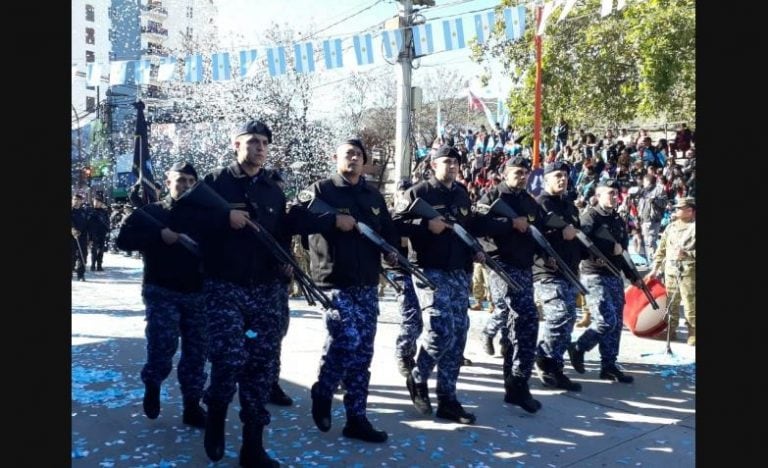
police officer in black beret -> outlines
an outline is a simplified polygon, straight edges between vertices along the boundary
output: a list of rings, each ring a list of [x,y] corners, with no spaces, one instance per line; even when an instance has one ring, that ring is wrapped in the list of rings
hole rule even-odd
[[[369,160],[362,140],[351,138],[339,144],[333,156],[337,172],[326,179],[317,182],[299,194],[299,201],[308,206],[316,198],[335,208],[337,213],[328,213],[320,216],[318,234],[309,235],[311,275],[319,287],[329,290],[334,309],[326,312],[325,320],[328,334],[320,364],[318,379],[311,387],[312,415],[316,425],[323,433],[331,429],[331,409],[334,391],[342,382],[345,392],[344,401],[346,420],[342,433],[345,437],[380,443],[387,440],[388,434],[384,431],[374,429],[367,417],[368,386],[379,310],[377,289],[382,268],[380,249],[355,229],[356,222],[362,222],[377,232],[391,245],[397,245],[399,238],[382,195],[377,189],[367,183],[363,174],[363,167]],[[385,258],[393,265],[396,260],[393,254]]]
[[[536,362],[543,385],[577,392],[581,390],[581,384],[572,381],[563,373],[564,363],[564,355],[569,344],[576,317],[576,301],[577,289],[557,267],[554,261],[545,254],[537,255],[533,268],[533,274],[538,299],[542,305],[544,320],[544,332],[538,344]],[[570,166],[563,161],[555,161],[547,164],[544,169],[544,188],[537,200],[547,214],[551,212],[569,223],[563,228],[547,226],[542,232],[557,253],[573,272],[578,272],[579,263],[586,253],[576,238],[576,230],[579,226],[579,212],[573,201],[567,194]]]
[[[107,242],[107,238],[110,230],[110,213],[104,201],[102,196],[95,196],[93,199],[94,206],[88,211],[87,226],[88,236],[91,248],[91,262],[90,271],[103,271],[103,257]]]
[[[116,241],[117,247],[123,250],[141,252],[144,265],[142,297],[146,307],[146,362],[140,374],[145,387],[143,406],[146,417],[156,419],[160,412],[160,385],[171,374],[173,357],[181,341],[181,352],[177,372],[183,400],[183,423],[200,428],[205,428],[206,412],[199,406],[207,376],[204,370],[208,346],[202,284],[202,265],[200,255],[183,244],[196,236],[192,214],[178,205],[178,200],[197,180],[197,173],[190,163],[181,160],[168,169],[165,183],[170,192],[165,199],[145,205],[131,213],[122,223]]]
[[[496,307],[483,331],[484,347],[489,354],[494,354],[493,337],[501,328],[501,346],[504,359],[503,370],[506,402],[518,405],[532,414],[540,409],[542,403],[532,398],[528,385],[534,363],[539,324],[537,308],[534,301],[534,291],[532,271],[534,256],[540,249],[529,231],[530,224],[544,230],[544,210],[526,190],[530,164],[529,160],[517,155],[506,162],[504,170],[505,179],[483,196],[478,203],[478,230],[487,237],[486,251],[499,261],[509,276],[522,286],[522,291],[512,292],[503,280],[494,272],[490,272],[489,278],[491,297]],[[512,220],[490,213],[487,208],[500,198],[514,210],[518,217]]]
[[[82,195],[78,194],[73,194],[71,202],[71,233],[73,237],[72,244],[72,270],[76,272],[78,281],[85,281],[85,271],[88,252],[87,247],[88,240],[87,229],[87,222],[88,214],[87,210],[83,205],[84,200]]]

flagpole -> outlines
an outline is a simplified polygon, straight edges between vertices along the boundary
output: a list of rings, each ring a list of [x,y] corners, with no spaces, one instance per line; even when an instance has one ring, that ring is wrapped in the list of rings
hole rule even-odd
[[[542,18],[542,6],[540,2],[535,8],[536,30],[534,34],[534,40],[536,59],[535,92],[534,113],[533,157],[533,168],[539,167],[540,161],[541,125],[542,87],[542,46],[541,37],[538,33],[538,29]]]

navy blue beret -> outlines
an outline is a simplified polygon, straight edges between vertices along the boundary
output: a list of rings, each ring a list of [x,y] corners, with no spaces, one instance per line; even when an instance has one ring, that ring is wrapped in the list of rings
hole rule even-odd
[[[457,160],[461,160],[461,156],[457,149],[453,147],[447,145],[443,145],[438,149],[432,157],[432,160],[436,160],[440,158],[446,157],[453,158]]]
[[[505,167],[522,167],[530,171],[531,164],[529,159],[523,157],[518,155],[507,160]]]
[[[367,152],[363,144],[362,140],[356,137],[350,137],[342,143],[352,145],[358,148],[362,152],[364,160],[364,164],[367,164],[368,162]]]
[[[198,180],[198,175],[192,164],[186,161],[178,161],[170,167],[169,171],[174,172],[178,172],[183,173],[194,176]]]
[[[260,121],[256,120],[252,120],[247,123],[243,125],[235,132],[234,136],[235,138],[241,135],[246,134],[260,134],[266,136],[268,139],[268,143],[272,144],[272,133],[270,128],[264,123]]]
[[[549,163],[545,166],[544,171],[544,175],[555,171],[561,171],[570,172],[570,166],[564,161],[554,161],[556,162]]]

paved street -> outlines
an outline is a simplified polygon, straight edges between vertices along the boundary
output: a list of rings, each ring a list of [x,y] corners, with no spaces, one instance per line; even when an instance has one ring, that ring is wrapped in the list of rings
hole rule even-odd
[[[537,467],[600,466],[695,467],[696,403],[695,350],[682,342],[672,343],[673,355],[665,355],[665,342],[636,337],[624,330],[619,360],[636,381],[627,385],[598,380],[599,365],[597,349],[587,354],[587,373],[581,376],[567,366],[567,374],[585,387],[579,394],[545,389],[535,377],[531,379],[532,393],[544,406],[535,416],[502,401],[501,357],[483,353],[479,333],[489,313],[470,311],[471,329],[465,355],[475,363],[462,369],[457,392],[465,407],[477,415],[477,425],[465,426],[422,417],[414,410],[394,359],[394,343],[399,320],[393,294],[389,289],[382,299],[370,389],[369,416],[375,427],[388,431],[390,438],[385,444],[370,444],[341,437],[345,416],[340,394],[334,401],[333,426],[329,433],[318,432],[310,416],[309,386],[314,382],[325,334],[321,311],[301,300],[291,300],[291,326],[283,344],[281,384],[296,403],[290,408],[269,406],[274,420],[265,433],[267,451],[285,466],[486,466],[523,465]],[[72,467],[142,467],[201,466],[236,467],[240,440],[237,396],[230,407],[227,425],[227,451],[223,460],[211,465],[202,446],[203,432],[181,424],[181,397],[174,371],[161,390],[162,408],[159,419],[149,420],[143,414],[141,404],[143,389],[139,374],[145,355],[143,308],[140,296],[141,260],[107,253],[104,260],[105,272],[86,272],[87,282],[72,282]],[[681,339],[685,339],[685,327],[681,325]]]

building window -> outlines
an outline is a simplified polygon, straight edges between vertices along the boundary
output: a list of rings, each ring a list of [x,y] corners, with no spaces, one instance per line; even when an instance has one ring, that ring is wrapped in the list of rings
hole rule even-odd
[[[85,15],[86,21],[91,21],[91,22],[95,21],[95,11],[93,6],[91,5],[86,4],[85,7]]]
[[[86,28],[86,33],[85,42],[88,44],[95,44],[95,29],[93,28]]]
[[[186,17],[191,19],[192,17],[193,19],[193,7],[188,6],[186,9]]]
[[[193,34],[193,28],[189,26],[186,29],[186,34],[187,38],[191,38]]]
[[[85,53],[86,61],[87,63],[91,63],[95,62],[95,52],[91,51],[86,51]]]
[[[86,97],[86,112],[94,112],[96,109],[96,101],[94,97]]]

